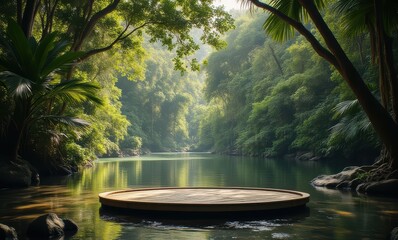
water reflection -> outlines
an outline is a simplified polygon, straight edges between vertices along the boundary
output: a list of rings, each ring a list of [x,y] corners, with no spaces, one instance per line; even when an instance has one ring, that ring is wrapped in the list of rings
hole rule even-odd
[[[27,189],[7,190],[0,190],[0,222],[16,228],[20,239],[24,239],[27,224],[39,215],[51,212],[57,213],[60,217],[73,219],[80,227],[79,232],[71,239],[255,239],[386,239],[392,227],[398,226],[398,210],[397,199],[368,197],[346,192],[313,188],[308,181],[320,174],[330,174],[341,170],[346,163],[331,162],[327,163],[287,161],[280,160],[232,157],[222,157],[210,154],[186,153],[184,154],[157,154],[127,159],[102,159],[94,167],[69,177],[43,179],[41,186]],[[283,188],[311,193],[311,199],[309,204],[310,214],[298,216],[277,215],[273,218],[262,217],[255,219],[201,219],[201,222],[192,223],[182,219],[172,222],[168,219],[158,219],[143,217],[135,219],[131,216],[102,212],[97,198],[100,192],[139,187],[160,187],[158,186],[205,187],[258,187]]]
[[[207,228],[211,226],[225,227],[229,222],[255,223],[265,221],[269,222],[282,220],[286,223],[289,222],[291,223],[300,221],[310,216],[310,209],[307,207],[299,207],[282,210],[235,213],[187,213],[179,212],[169,213],[165,212],[161,213],[157,212],[137,211],[132,210],[109,208],[111,207],[101,207],[99,211],[102,219],[108,221],[122,223],[130,223],[139,224],[147,222],[156,222],[162,225],[179,226],[197,228]]]

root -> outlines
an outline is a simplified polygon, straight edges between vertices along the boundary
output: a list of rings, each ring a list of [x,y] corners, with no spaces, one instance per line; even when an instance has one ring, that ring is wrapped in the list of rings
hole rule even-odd
[[[375,182],[390,179],[398,174],[397,170],[392,169],[390,165],[390,164],[385,162],[379,165],[380,164],[375,164],[375,168],[370,170],[367,174],[367,176],[365,180],[365,182]]]
[[[364,170],[366,171],[366,178],[364,178],[365,182],[376,182],[391,179],[398,178],[398,169],[393,167],[393,158],[390,153],[389,153],[385,147],[383,147],[379,156],[376,161],[368,171]]]

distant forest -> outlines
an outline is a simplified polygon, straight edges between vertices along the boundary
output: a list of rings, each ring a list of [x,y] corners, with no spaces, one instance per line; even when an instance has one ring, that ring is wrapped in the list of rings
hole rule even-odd
[[[120,149],[144,148],[153,151],[175,151],[188,150],[272,157],[280,157],[284,156],[313,158],[340,157],[355,159],[367,158],[371,159],[377,156],[379,144],[370,124],[355,98],[337,72],[314,52],[309,43],[299,35],[284,43],[277,42],[266,35],[262,28],[266,15],[258,13],[254,14],[247,14],[236,12],[236,28],[228,32],[225,38],[227,47],[219,51],[212,52],[205,60],[205,64],[200,72],[191,72],[183,74],[172,70],[171,53],[160,47],[152,49],[144,81],[130,81],[120,77],[117,86],[122,89],[122,112],[132,124],[128,127],[127,136],[121,143]],[[369,40],[366,34],[354,37],[346,36],[338,26],[337,20],[334,26],[340,41],[372,89],[377,93],[377,69],[370,64]],[[325,19],[336,19],[331,12],[327,12]],[[202,51],[199,58],[206,55],[207,51]]]

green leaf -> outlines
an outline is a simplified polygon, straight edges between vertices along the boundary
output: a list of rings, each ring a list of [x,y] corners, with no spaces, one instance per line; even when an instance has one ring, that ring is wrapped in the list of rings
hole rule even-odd
[[[37,120],[43,120],[49,123],[54,125],[61,124],[68,126],[81,128],[85,128],[89,126],[90,124],[86,121],[82,119],[74,117],[68,116],[49,115],[45,115],[38,118]]]
[[[6,85],[12,96],[19,98],[26,98],[32,95],[32,82],[31,80],[18,75],[12,72],[6,71],[2,71],[4,72],[0,72],[0,81],[3,81],[5,85]]]
[[[44,66],[42,71],[40,75],[45,76],[52,72],[66,69],[72,65],[73,61],[77,60],[79,57],[83,56],[84,52],[67,52],[62,55],[55,58],[50,62],[49,62]]]
[[[17,23],[11,20],[7,28],[7,34],[9,41],[9,47],[12,47],[7,51],[13,54],[12,55],[15,59],[16,62],[18,62],[21,69],[27,75],[32,74],[34,78],[36,76],[34,72],[35,66],[33,59],[33,54],[32,50],[31,45],[21,29]]]
[[[47,35],[40,41],[40,43],[34,53],[35,60],[38,64],[38,66],[37,67],[40,72],[42,68],[43,68],[46,62],[47,60],[48,62],[48,55],[51,50],[54,49],[55,45],[55,41],[54,41],[56,37],[56,33],[51,33]]]

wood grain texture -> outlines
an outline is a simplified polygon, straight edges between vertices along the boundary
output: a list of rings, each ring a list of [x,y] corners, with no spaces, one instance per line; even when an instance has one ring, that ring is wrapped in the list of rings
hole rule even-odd
[[[99,194],[99,198],[102,205],[113,207],[139,210],[158,211],[185,212],[230,212],[257,211],[281,209],[305,205],[309,200],[309,194],[295,191],[277,189],[255,188],[216,188],[190,187],[188,188],[151,188],[135,189],[107,192]]]

